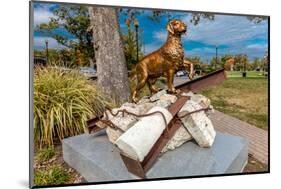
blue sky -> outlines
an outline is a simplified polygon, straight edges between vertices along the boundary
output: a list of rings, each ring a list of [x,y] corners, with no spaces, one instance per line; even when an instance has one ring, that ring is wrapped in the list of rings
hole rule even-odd
[[[185,51],[185,56],[189,57],[194,56],[200,56],[205,62],[209,62],[215,55],[215,46],[218,45],[218,52],[219,56],[226,54],[247,54],[250,60],[257,58],[263,57],[268,47],[268,24],[267,19],[258,24],[251,22],[244,16],[216,15],[214,21],[206,20],[201,20],[199,24],[195,26],[190,21],[191,17],[191,13],[187,12],[181,12],[173,11],[171,17],[183,20],[188,26],[187,34],[182,37],[182,39]],[[140,37],[144,44],[142,50],[146,54],[159,48],[166,40],[167,36],[166,25],[168,21],[168,18],[164,16],[160,18],[159,22],[152,21],[147,16],[152,14],[150,10],[146,10],[139,15],[137,17],[140,23],[141,37]],[[45,23],[49,21],[50,17],[54,17],[52,10],[56,9],[59,5],[55,4],[45,4],[35,3],[34,12],[34,24],[35,26],[41,23]],[[34,32],[34,49],[43,49],[45,44],[45,40],[48,40],[50,48],[65,48],[64,46],[60,45],[53,39],[39,32]],[[120,27],[122,32],[126,32],[125,20],[125,16],[121,14],[119,18]],[[75,41],[75,38],[69,34],[63,29],[58,29],[55,32],[65,35]]]

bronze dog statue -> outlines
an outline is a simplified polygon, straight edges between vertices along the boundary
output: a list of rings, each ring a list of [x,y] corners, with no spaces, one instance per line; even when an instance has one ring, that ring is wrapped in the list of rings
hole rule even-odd
[[[135,68],[131,77],[137,76],[137,84],[136,89],[133,91],[132,98],[135,103],[137,100],[137,93],[144,87],[147,81],[150,90],[152,94],[157,92],[158,90],[155,84],[157,79],[161,76],[165,75],[167,79],[168,92],[174,94],[178,93],[177,92],[173,84],[174,76],[176,72],[180,69],[185,68],[189,71],[189,78],[192,79],[194,74],[193,71],[193,65],[190,61],[184,60],[184,50],[182,46],[181,37],[182,34],[186,33],[187,27],[182,21],[178,20],[171,20],[167,25],[168,35],[166,43],[159,49],[149,54],[139,61]]]

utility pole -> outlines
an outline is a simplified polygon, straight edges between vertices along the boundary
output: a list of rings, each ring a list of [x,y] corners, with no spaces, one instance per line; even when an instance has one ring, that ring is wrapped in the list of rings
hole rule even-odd
[[[49,55],[48,48],[48,40],[45,40],[46,48],[46,63],[48,64]]]
[[[137,62],[139,62],[139,51],[138,36],[138,31],[139,23],[137,19],[134,19],[135,30],[136,34],[136,55],[137,53],[136,58]]]

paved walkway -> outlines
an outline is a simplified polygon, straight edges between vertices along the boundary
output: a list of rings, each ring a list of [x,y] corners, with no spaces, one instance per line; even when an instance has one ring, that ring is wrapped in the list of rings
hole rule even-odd
[[[218,111],[214,111],[216,112],[210,116],[216,130],[221,132],[244,137],[248,139],[250,143],[249,148],[249,153],[253,155],[253,157],[257,159],[263,163],[268,164],[268,132],[264,130],[258,128],[231,116],[230,116]]]

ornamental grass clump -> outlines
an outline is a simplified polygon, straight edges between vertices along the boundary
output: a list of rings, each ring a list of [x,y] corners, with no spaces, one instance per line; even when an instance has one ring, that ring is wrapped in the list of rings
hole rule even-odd
[[[47,67],[48,68],[35,68],[34,75],[34,136],[35,144],[41,148],[43,146],[48,146],[50,147],[54,145],[54,141],[58,139],[61,141],[64,137],[73,136],[85,132],[86,124],[87,120],[95,115],[101,114],[104,110],[105,106],[111,106],[111,104],[106,100],[93,82],[87,79],[77,71],[64,71],[60,69]]]
[[[56,185],[65,184],[70,180],[70,176],[68,172],[66,171],[61,167],[57,165],[51,167],[46,170],[39,170],[35,172],[34,178],[34,182],[36,186],[52,185]]]

